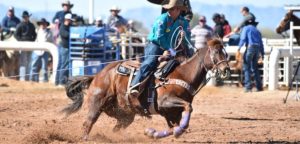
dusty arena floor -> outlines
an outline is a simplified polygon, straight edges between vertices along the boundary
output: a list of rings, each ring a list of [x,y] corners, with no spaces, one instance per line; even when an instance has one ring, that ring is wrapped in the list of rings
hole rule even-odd
[[[300,102],[290,99],[287,104],[283,104],[282,99],[286,96],[286,91],[270,91],[247,93],[243,93],[243,89],[234,86],[218,87],[205,87],[195,98],[193,104],[194,111],[193,111],[189,129],[180,138],[169,137],[164,139],[154,140],[144,136],[143,132],[145,127],[153,127],[160,130],[165,129],[167,125],[162,117],[158,116],[154,116],[150,120],[137,116],[134,123],[126,129],[116,133],[111,132],[116,121],[103,113],[91,131],[89,142],[81,141],[81,127],[86,114],[86,109],[82,109],[77,113],[67,118],[58,112],[71,101],[64,94],[64,89],[55,87],[49,84],[41,84],[25,82],[21,82],[0,78],[0,143],[106,143],[206,143],[211,142],[215,143],[232,142],[300,142]],[[295,93],[295,91],[291,91],[291,95]]]

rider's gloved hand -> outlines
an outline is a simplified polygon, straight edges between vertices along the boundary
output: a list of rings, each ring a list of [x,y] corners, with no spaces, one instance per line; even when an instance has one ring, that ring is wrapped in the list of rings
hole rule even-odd
[[[172,56],[176,56],[176,50],[172,48],[169,48],[170,55]]]

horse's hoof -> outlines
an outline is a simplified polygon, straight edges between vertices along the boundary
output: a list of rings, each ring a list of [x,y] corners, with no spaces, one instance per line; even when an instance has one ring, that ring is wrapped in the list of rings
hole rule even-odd
[[[144,132],[144,134],[150,137],[154,137],[153,136],[156,131],[154,128],[146,128]]]
[[[173,133],[176,138],[177,138],[183,133],[183,129],[180,127],[178,126],[173,128]]]
[[[163,138],[169,136],[171,133],[167,131],[159,131],[161,132],[156,132],[153,134],[153,138],[156,139]]]

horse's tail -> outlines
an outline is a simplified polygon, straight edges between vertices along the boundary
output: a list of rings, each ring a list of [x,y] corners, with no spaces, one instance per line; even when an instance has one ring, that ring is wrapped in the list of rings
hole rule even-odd
[[[66,94],[73,102],[73,103],[69,105],[62,110],[63,113],[66,113],[67,116],[78,111],[81,107],[83,103],[83,100],[84,94],[83,90],[89,88],[89,87],[91,83],[94,78],[94,76],[91,76],[87,77],[80,77],[69,80],[67,84],[66,83],[65,91],[66,89]]]

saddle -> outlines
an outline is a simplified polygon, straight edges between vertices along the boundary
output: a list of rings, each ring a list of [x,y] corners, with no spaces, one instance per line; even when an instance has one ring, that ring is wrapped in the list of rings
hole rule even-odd
[[[138,88],[141,93],[141,95],[145,95],[146,99],[144,98],[139,98],[143,106],[146,106],[144,112],[145,113],[149,113],[150,111],[147,110],[151,110],[151,113],[153,113],[157,111],[154,107],[154,100],[156,97],[156,88],[155,79],[158,79],[162,81],[180,64],[177,60],[173,59],[172,60],[161,62],[159,66],[156,70],[156,71],[152,73],[138,86],[140,88]],[[129,107],[130,105],[129,98],[129,94],[131,90],[130,85],[132,80],[135,76],[137,72],[138,72],[141,65],[141,63],[140,62],[135,60],[136,61],[126,61],[122,63],[117,66],[116,73],[117,73],[124,76],[128,76],[129,78],[127,86],[127,91],[125,97],[126,103]],[[152,103],[152,109],[150,106]]]

